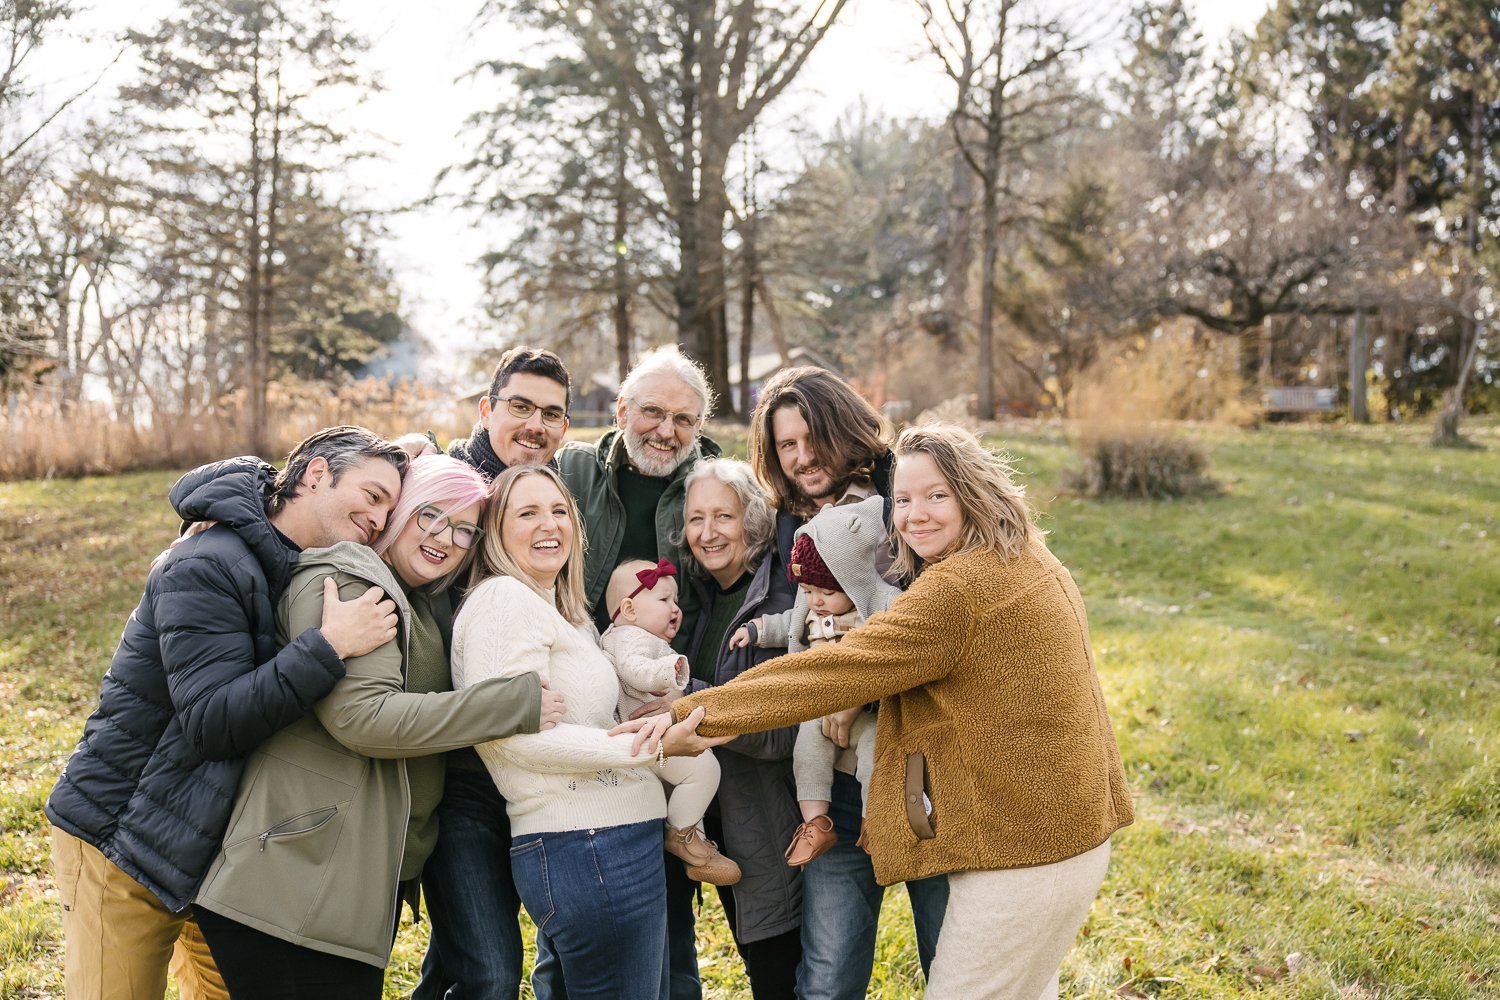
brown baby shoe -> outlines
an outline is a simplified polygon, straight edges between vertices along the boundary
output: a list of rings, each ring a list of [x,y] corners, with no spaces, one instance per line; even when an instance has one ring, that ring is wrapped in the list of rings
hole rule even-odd
[[[820,856],[837,843],[837,836],[831,818],[825,814],[802,823],[795,830],[793,839],[785,854],[786,863],[790,866],[800,868]]]

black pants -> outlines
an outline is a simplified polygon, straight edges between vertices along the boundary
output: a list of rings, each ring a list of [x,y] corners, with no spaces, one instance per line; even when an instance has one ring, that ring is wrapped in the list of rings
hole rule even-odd
[[[232,1000],[380,1000],[383,990],[384,968],[295,945],[195,905],[193,910]]]
[[[745,966],[754,1000],[795,1000],[797,971],[802,955],[800,928],[794,928],[779,935],[749,943],[735,939],[736,947]],[[732,932],[737,925],[733,887],[718,887],[718,894]],[[716,816],[711,815],[704,820],[710,839],[722,843],[722,829]]]
[[[795,1000],[797,971],[802,955],[800,927],[772,937],[749,943],[740,942],[736,937],[736,947],[745,966],[754,1000]],[[718,887],[719,897],[732,929],[735,921],[735,907],[732,887]]]

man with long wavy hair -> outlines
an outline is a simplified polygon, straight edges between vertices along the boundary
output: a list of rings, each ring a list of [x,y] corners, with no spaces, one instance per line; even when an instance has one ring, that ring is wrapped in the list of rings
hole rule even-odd
[[[777,372],[764,386],[751,421],[750,461],[777,510],[777,544],[782,566],[788,565],[796,530],[828,505],[858,502],[875,495],[889,496],[892,461],[890,424],[839,376],[817,367],[798,367]],[[832,848],[803,868],[802,964],[798,972],[798,996],[820,1000],[854,1000],[865,995],[873,965],[875,939],[883,888],[876,882],[870,858],[861,847],[861,797],[849,744],[849,730],[863,707],[825,716],[822,727],[829,739],[845,749],[837,760],[830,815],[839,838]],[[934,954],[948,895],[945,875],[908,883],[921,965],[925,975]],[[773,586],[792,587],[784,572],[772,573]],[[890,521],[890,502],[886,501],[886,521]]]

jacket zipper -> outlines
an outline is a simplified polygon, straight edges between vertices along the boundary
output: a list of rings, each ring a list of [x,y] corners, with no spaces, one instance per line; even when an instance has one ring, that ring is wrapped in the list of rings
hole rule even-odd
[[[270,828],[259,835],[259,852],[264,853],[268,840],[274,837],[282,837],[312,832],[332,820],[338,811],[337,806],[328,806],[292,817]],[[316,821],[300,829],[284,830],[286,826],[306,819],[310,817],[319,817]]]

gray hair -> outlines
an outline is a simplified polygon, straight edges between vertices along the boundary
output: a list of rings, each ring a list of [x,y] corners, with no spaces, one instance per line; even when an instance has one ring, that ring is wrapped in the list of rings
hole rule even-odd
[[[743,511],[743,523],[747,546],[743,568],[747,572],[752,572],[775,543],[775,513],[766,494],[755,479],[751,466],[746,462],[730,459],[706,459],[696,464],[684,481],[684,498],[696,483],[711,478],[729,487],[740,501]],[[686,544],[685,527],[673,535],[671,542],[682,552],[683,570],[701,578],[709,578]]]
[[[712,415],[714,402],[706,372],[700,364],[680,352],[675,344],[655,348],[645,353],[627,375],[620,388],[619,398],[629,401],[634,399],[642,381],[653,376],[669,376],[681,380],[699,397],[702,405],[699,421],[706,421]]]

